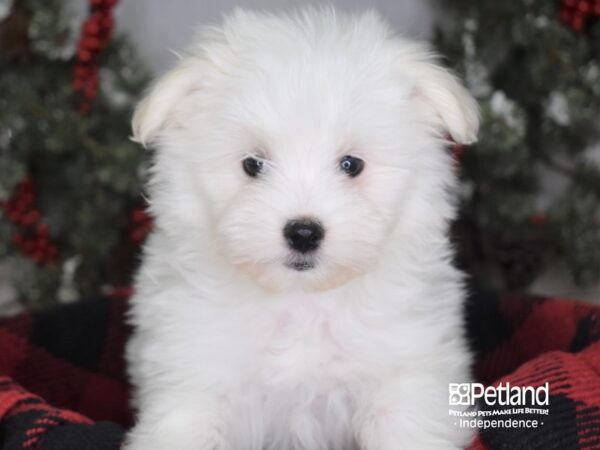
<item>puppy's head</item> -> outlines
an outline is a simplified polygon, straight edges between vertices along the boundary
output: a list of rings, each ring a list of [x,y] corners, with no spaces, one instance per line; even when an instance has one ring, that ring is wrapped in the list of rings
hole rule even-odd
[[[390,249],[409,250],[412,241],[441,230],[453,211],[445,191],[452,178],[451,164],[442,144],[449,134],[458,143],[474,142],[479,121],[475,102],[451,74],[437,65],[425,47],[394,36],[377,15],[341,16],[330,10],[310,10],[294,16],[278,16],[237,11],[220,27],[209,29],[176,68],[157,82],[136,110],[133,121],[134,138],[157,148],[151,188],[151,206],[161,229],[200,251],[210,244],[225,260],[260,284],[274,290],[295,287],[322,289],[334,287],[374,267]]]

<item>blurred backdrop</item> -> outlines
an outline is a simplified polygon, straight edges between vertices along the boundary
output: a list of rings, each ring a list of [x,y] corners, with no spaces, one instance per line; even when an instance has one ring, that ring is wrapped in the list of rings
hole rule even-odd
[[[304,5],[313,4],[330,4],[344,10],[359,10],[371,7],[377,10],[389,20],[396,29],[415,37],[426,39],[432,36],[436,10],[428,0],[335,0],[327,2],[314,0],[204,0],[200,1],[188,0],[173,0],[166,2],[159,0],[123,0],[117,11],[117,28],[130,36],[142,58],[154,72],[161,72],[172,65],[175,59],[169,49],[177,50],[189,45],[199,24],[219,21],[223,15],[237,6],[257,9],[276,10],[287,10]],[[79,11],[85,11],[86,0],[70,0],[76,5]]]
[[[151,227],[142,193],[148,154],[128,140],[130,115],[136,100],[150,79],[176,63],[175,52],[190,44],[198,24],[217,21],[235,6],[274,10],[283,10],[319,1],[269,0],[120,0],[0,0],[0,314],[26,306],[45,306],[103,293],[127,295],[142,243]],[[458,253],[457,264],[470,273],[474,282],[510,291],[528,291],[600,301],[600,0],[337,0],[328,2],[346,10],[378,9],[402,34],[431,41],[481,104],[483,124],[479,143],[469,148],[451,147],[461,179],[460,215],[452,230]]]

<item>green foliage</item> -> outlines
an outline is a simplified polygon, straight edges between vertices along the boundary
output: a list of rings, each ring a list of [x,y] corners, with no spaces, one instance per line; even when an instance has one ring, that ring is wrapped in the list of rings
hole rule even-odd
[[[437,44],[450,66],[462,76],[482,107],[482,126],[479,143],[467,149],[461,162],[461,176],[466,187],[461,206],[461,217],[456,226],[462,249],[462,263],[478,276],[500,272],[505,285],[517,289],[525,288],[549,265],[559,265],[570,272],[575,282],[581,285],[600,281],[600,20],[591,20],[580,33],[564,25],[559,20],[560,1],[556,0],[526,0],[488,1],[444,0],[443,4],[452,15],[452,19],[438,31]]]
[[[580,285],[600,281],[600,21],[589,23],[581,33],[559,23],[559,0],[442,0],[451,17],[439,31],[437,41],[450,66],[462,76],[481,105],[483,122],[479,142],[465,152],[461,162],[462,189],[460,218],[455,227],[462,264],[478,277],[489,279],[489,273],[499,273],[508,288],[525,288],[549,263],[563,265]],[[59,0],[5,0],[1,6],[10,13],[0,19],[0,200],[9,198],[18,182],[31,176],[37,193],[37,206],[60,253],[57,259],[44,265],[36,263],[11,241],[20,229],[0,211],[0,265],[10,265],[11,281],[27,304],[35,304],[96,293],[106,286],[129,284],[136,248],[128,237],[129,212],[139,199],[146,154],[129,141],[129,122],[134,100],[148,79],[128,44],[117,38],[101,56],[100,92],[89,114],[80,115],[72,86],[74,59],[81,24]]]
[[[117,38],[101,55],[100,91],[91,111],[85,115],[79,114],[72,86],[75,52],[81,24],[65,8],[61,1],[22,0],[15,3],[9,14],[0,24],[0,199],[8,199],[17,183],[27,175],[31,177],[38,195],[37,205],[60,252],[57,260],[47,264],[37,264],[9,242],[19,228],[0,212],[0,262],[8,261],[15,267],[14,284],[24,300],[32,304],[55,300],[58,294],[69,296],[96,293],[105,285],[127,283],[131,273],[132,254],[136,251],[127,238],[129,212],[139,198],[145,153],[129,140],[129,124],[133,103],[148,78],[128,44]]]

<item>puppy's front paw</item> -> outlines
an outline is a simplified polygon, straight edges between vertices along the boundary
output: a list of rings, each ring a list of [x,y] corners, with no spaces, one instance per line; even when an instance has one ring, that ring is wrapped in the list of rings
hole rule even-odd
[[[124,446],[124,450],[231,450],[219,428],[203,417],[193,414],[187,414],[180,411],[175,411],[158,420],[142,420],[129,432]]]

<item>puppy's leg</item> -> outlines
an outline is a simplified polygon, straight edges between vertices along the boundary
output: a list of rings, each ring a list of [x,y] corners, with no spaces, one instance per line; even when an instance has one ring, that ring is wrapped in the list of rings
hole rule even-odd
[[[391,380],[383,385],[358,409],[354,423],[360,450],[452,450],[465,449],[475,431],[462,429],[455,425],[456,420],[449,416],[447,377],[442,376],[438,378],[416,373],[411,376],[404,374],[397,379]]]
[[[128,434],[124,450],[231,450],[224,436],[224,428],[226,424],[225,413],[214,398],[206,396],[200,398],[191,396],[183,398],[180,392],[170,392],[166,391],[146,403],[136,425]]]

